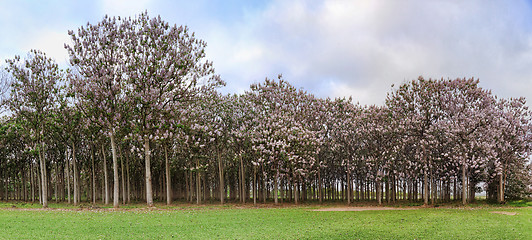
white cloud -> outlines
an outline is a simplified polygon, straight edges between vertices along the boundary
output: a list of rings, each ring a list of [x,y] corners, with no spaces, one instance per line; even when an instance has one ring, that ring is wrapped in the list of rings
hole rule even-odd
[[[354,100],[366,104],[382,104],[391,84],[397,85],[406,80],[416,79],[420,75],[439,78],[478,77],[483,87],[490,88],[501,97],[522,96],[532,99],[532,26],[531,4],[523,0],[509,2],[474,0],[470,1],[372,0],[349,1],[333,0],[296,0],[292,1],[276,0],[257,5],[231,1],[212,5],[209,1],[180,2],[153,0],[130,1],[122,0],[101,0],[94,2],[73,3],[65,6],[57,2],[38,5],[22,2],[5,4],[0,10],[0,27],[6,37],[0,39],[0,58],[12,58],[15,54],[23,55],[31,49],[41,49],[59,62],[66,62],[67,54],[62,45],[69,40],[67,29],[76,29],[87,22],[96,23],[104,14],[128,16],[134,16],[147,9],[152,17],[160,13],[169,23],[186,24],[201,38],[207,41],[207,58],[214,61],[216,69],[228,83],[224,91],[241,93],[249,88],[249,84],[260,81],[267,77],[275,78],[280,72],[291,83],[321,97],[353,96]]]
[[[43,51],[49,57],[53,58],[56,62],[64,67],[68,64],[68,53],[64,47],[64,43],[70,43],[70,39],[68,34],[66,32],[47,29],[44,29],[34,35],[40,37],[36,38],[31,38],[22,44],[22,48],[25,52],[29,52],[31,49],[35,49]]]
[[[532,86],[532,18],[530,7],[526,2],[517,1],[510,4],[503,2],[463,1],[274,1],[264,9],[247,15],[246,20],[227,27],[224,31],[215,30],[217,37],[207,37],[211,51],[207,53],[214,61],[222,75],[237,79],[228,79],[228,87],[244,85],[257,81],[258,76],[273,77],[282,72],[287,80],[320,96],[353,96],[354,100],[366,104],[382,104],[391,84],[399,84],[407,80],[415,79],[420,75],[439,78],[478,77],[483,87],[490,88],[503,97],[516,96],[525,96],[530,99],[532,95],[526,86]]]

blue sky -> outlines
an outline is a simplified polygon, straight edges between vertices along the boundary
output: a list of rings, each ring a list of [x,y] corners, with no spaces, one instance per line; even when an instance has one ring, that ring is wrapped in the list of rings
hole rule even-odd
[[[41,49],[64,65],[68,58],[62,44],[70,42],[66,31],[76,29],[88,22],[96,23],[106,14],[113,16],[133,16],[145,10],[153,17],[159,15],[166,21],[178,25],[186,25],[208,43],[207,58],[213,61],[217,71],[228,84],[222,91],[226,93],[242,93],[253,83],[261,81],[267,77],[274,78],[281,72],[287,81],[320,97],[336,97],[351,96],[362,104],[382,104],[393,83],[397,85],[420,76],[438,78],[476,77],[480,79],[482,87],[490,89],[500,97],[515,97],[524,96],[532,100],[532,10],[530,1],[463,1],[455,0],[437,1],[397,0],[353,1],[303,0],[283,1],[208,0],[183,1],[143,0],[49,1],[0,0],[0,61],[19,55],[24,56],[32,48]]]

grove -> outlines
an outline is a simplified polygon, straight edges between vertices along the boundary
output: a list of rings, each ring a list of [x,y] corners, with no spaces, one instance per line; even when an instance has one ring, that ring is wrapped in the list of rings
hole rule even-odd
[[[361,106],[351,98],[320,98],[293,86],[281,77],[254,84],[243,94],[221,94],[218,90],[226,84],[216,73],[212,62],[206,60],[205,43],[185,26],[170,25],[159,17],[152,18],[143,13],[135,17],[125,18],[105,16],[100,22],[88,24],[68,33],[72,41],[64,46],[70,57],[70,68],[62,70],[55,61],[39,50],[32,50],[27,57],[8,59],[2,73],[3,115],[0,121],[0,200],[38,201],[46,208],[49,200],[71,202],[76,205],[81,201],[111,203],[115,208],[133,201],[144,201],[150,207],[158,200],[170,203],[178,199],[199,203],[208,201],[259,202],[344,201],[349,204],[354,201],[395,202],[399,200],[423,201],[426,205],[460,199],[463,204],[474,201],[477,192],[485,189],[487,198],[502,203],[509,199],[531,196],[532,172],[529,160],[532,140],[531,113],[524,98],[499,98],[479,85],[479,80],[472,78],[442,79],[417,79],[405,82],[388,94],[384,105]]]

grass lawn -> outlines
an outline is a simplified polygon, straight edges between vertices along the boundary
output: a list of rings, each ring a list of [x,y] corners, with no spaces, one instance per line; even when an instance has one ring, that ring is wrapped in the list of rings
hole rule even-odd
[[[528,207],[515,208],[487,206],[471,208],[422,208],[410,210],[336,211],[332,212],[311,210],[322,207],[316,205],[276,208],[271,205],[255,208],[251,206],[241,207],[237,205],[206,205],[198,207],[191,205],[178,205],[163,209],[155,209],[135,208],[115,210],[104,209],[94,210],[83,210],[66,208],[46,210],[19,209],[39,205],[0,203],[0,239],[164,239],[174,238],[181,239],[532,239],[532,208]],[[492,213],[494,211],[513,212],[517,215],[507,215]]]

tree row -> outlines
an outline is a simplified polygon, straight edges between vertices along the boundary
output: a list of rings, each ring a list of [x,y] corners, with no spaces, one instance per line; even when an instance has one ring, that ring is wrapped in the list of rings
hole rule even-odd
[[[156,199],[170,203],[178,199],[199,203],[210,201],[270,202],[331,201],[366,201],[389,202],[422,200],[426,204],[460,199],[464,204],[475,200],[475,193],[485,191],[489,199],[499,201],[530,196],[532,177],[529,155],[532,137],[530,112],[524,98],[500,99],[481,87],[476,79],[416,79],[402,84],[389,93],[383,106],[363,106],[345,98],[319,98],[290,84],[281,77],[254,84],[243,94],[222,95],[217,89],[225,84],[216,73],[211,62],[205,60],[205,42],[196,38],[187,27],[172,26],[160,18],[150,18],[146,12],[132,18],[104,17],[102,21],[69,32],[72,42],[64,45],[69,54],[71,67],[65,71],[43,52],[33,49],[24,60],[18,56],[9,60],[2,75],[4,116],[0,128],[0,198],[38,201],[47,207],[49,199],[78,203],[82,201],[109,204],[112,199],[114,207],[134,201],[144,201],[151,207]]]

